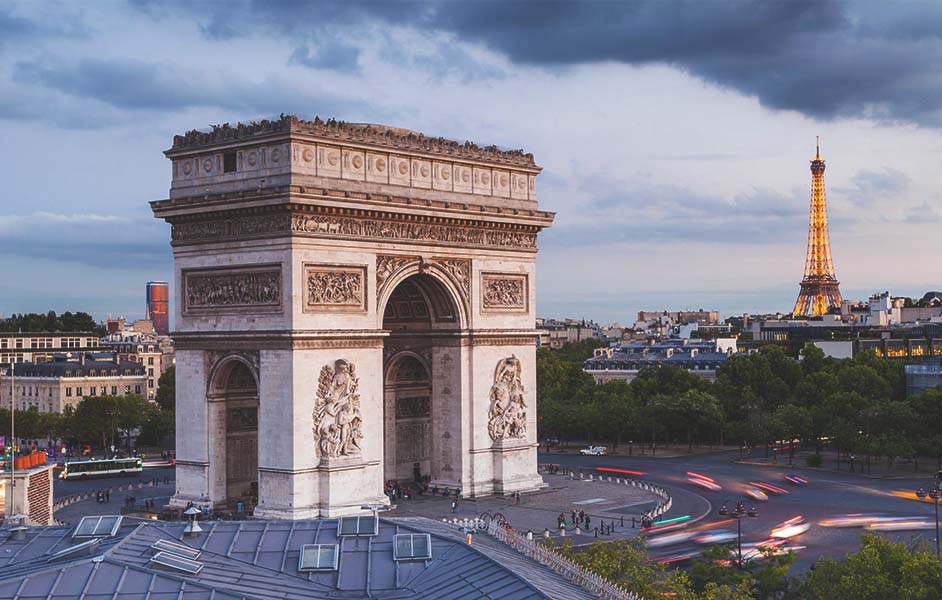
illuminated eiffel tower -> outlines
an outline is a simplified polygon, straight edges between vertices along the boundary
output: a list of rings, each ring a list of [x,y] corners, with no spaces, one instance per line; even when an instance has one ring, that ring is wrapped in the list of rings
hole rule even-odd
[[[793,315],[821,315],[826,313],[832,308],[839,308],[842,302],[838,281],[835,275],[831,254],[824,178],[825,162],[820,156],[819,141],[816,145],[816,157],[811,161],[812,187],[807,253],[804,275],[800,285],[800,292],[793,311]]]

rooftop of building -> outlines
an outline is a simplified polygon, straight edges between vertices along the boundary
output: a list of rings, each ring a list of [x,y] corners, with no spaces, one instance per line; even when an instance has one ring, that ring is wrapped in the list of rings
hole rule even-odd
[[[344,141],[404,150],[431,153],[466,159],[498,162],[520,167],[537,168],[532,155],[521,150],[502,149],[495,145],[481,146],[470,141],[460,142],[440,137],[431,137],[419,132],[386,125],[343,122],[332,118],[326,120],[316,117],[312,120],[301,119],[295,115],[282,115],[275,119],[265,119],[243,123],[215,125],[209,131],[193,130],[174,136],[172,148],[166,154],[172,155],[178,152],[279,134],[298,133],[339,141]]]
[[[79,332],[57,332],[41,331],[39,332],[0,332],[0,337],[43,337],[47,338],[66,337],[99,337],[98,333],[89,331]]]
[[[0,530],[0,597],[23,600],[53,598],[60,600],[103,598],[294,600],[374,598],[383,599],[444,599],[473,598],[503,600],[593,597],[559,575],[494,540],[485,539],[468,546],[457,528],[424,518],[379,518],[375,536],[342,537],[338,519],[299,521],[223,521],[199,522],[202,532],[187,535],[184,522],[163,522],[129,518],[106,517],[101,538],[74,537],[81,525],[30,528],[18,534],[8,527]],[[408,559],[395,555],[398,535],[429,535],[430,557]],[[319,544],[328,549],[328,559],[319,570],[301,569],[302,545]]]
[[[87,377],[102,376],[102,371],[118,370],[120,375],[126,370],[130,370],[132,375],[143,375],[146,371],[144,366],[140,363],[125,361],[115,361],[111,353],[71,353],[62,355],[54,355],[53,360],[44,362],[17,362],[15,368],[15,376],[20,377]]]

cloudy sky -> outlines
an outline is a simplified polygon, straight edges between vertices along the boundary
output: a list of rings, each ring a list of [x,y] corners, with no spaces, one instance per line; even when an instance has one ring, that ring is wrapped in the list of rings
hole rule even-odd
[[[528,150],[545,170],[537,181],[543,208],[558,212],[555,226],[541,235],[538,285],[538,314],[629,321],[638,309],[715,307],[725,314],[791,309],[803,271],[814,138],[820,134],[827,175],[833,254],[844,297],[858,298],[881,289],[914,296],[942,286],[939,246],[942,212],[942,4],[935,2],[748,2],[744,1],[376,3],[103,0],[92,2],[5,2],[0,5],[0,175],[4,181],[0,204],[0,313],[75,309],[140,317],[146,280],[170,278],[169,226],[151,218],[147,201],[166,197],[171,167],[161,152],[184,130],[287,113],[392,124],[452,138]]]

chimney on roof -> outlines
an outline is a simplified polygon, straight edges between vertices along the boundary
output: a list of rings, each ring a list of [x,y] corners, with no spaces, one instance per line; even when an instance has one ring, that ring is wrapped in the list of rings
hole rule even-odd
[[[85,352],[81,352],[80,355],[80,363],[83,367],[85,365],[86,361],[86,354]]]

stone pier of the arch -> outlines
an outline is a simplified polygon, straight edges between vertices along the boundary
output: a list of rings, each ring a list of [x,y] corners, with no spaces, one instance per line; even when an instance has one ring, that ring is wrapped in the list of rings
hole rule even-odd
[[[543,486],[536,467],[535,278],[537,233],[552,223],[553,215],[538,208],[535,181],[540,170],[529,154],[433,138],[401,129],[285,118],[177,136],[167,153],[173,172],[169,198],[151,203],[156,216],[172,223],[177,394],[177,487],[172,503],[220,507],[255,504],[256,517],[306,518],[357,513],[370,504],[385,503],[384,482],[415,477],[474,496],[522,491]]]

